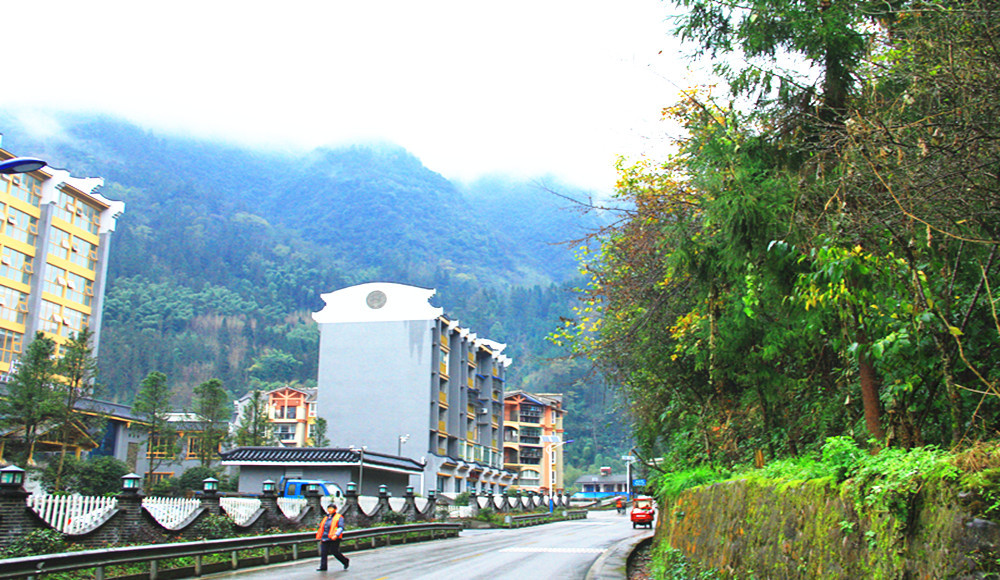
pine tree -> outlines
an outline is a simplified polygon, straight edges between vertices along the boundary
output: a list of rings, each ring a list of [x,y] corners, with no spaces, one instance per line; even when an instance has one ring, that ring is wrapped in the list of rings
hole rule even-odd
[[[228,396],[220,380],[212,379],[195,387],[192,403],[194,412],[202,423],[202,430],[198,436],[199,454],[202,466],[210,468],[212,463],[217,456],[219,447],[227,437],[228,431],[228,422],[232,412],[228,400]]]
[[[170,389],[167,383],[167,377],[163,373],[154,371],[143,379],[132,409],[146,422],[146,433],[147,453],[149,460],[146,481],[151,484],[151,476],[166,459],[175,459],[179,453],[177,432],[168,420],[168,415],[172,410],[170,402]]]
[[[0,419],[5,424],[21,431],[24,448],[18,460],[24,465],[34,465],[33,457],[39,428],[44,424],[61,415],[63,402],[54,387],[56,374],[55,347],[54,341],[38,332],[22,357],[20,365],[7,385],[7,396],[0,399]]]

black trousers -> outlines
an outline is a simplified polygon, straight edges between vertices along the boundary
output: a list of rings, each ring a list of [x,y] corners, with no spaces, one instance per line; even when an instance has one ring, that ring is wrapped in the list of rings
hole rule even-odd
[[[320,557],[320,564],[319,568],[323,570],[327,569],[328,557],[331,554],[342,564],[346,566],[348,564],[349,560],[340,550],[341,539],[332,540],[330,539],[323,539],[321,542]]]

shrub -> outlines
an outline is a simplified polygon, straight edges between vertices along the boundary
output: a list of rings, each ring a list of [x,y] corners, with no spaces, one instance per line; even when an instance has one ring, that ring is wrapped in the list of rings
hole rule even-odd
[[[199,519],[194,528],[194,531],[198,538],[207,540],[227,538],[235,536],[232,522],[229,517],[222,515],[209,515]]]
[[[866,455],[864,451],[860,449],[852,438],[845,436],[828,437],[822,448],[822,461],[827,465],[836,481],[840,482],[851,476],[858,467],[860,462]]]
[[[2,558],[14,558],[56,553],[65,551],[67,546],[63,534],[55,530],[36,530],[27,534],[18,536],[2,553]]]
[[[406,523],[406,518],[405,514],[397,512],[391,511],[383,515],[382,522],[391,525],[402,525]]]
[[[661,501],[672,501],[682,492],[687,489],[722,480],[729,475],[704,466],[688,470],[663,474],[656,482],[657,495]]]
[[[470,495],[468,491],[457,494],[455,498],[453,503],[457,506],[466,506],[470,505]]]

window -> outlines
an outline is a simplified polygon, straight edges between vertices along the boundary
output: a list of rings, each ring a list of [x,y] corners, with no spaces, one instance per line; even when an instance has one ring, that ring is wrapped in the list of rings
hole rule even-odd
[[[526,469],[520,472],[518,479],[518,484],[526,486],[538,486],[540,482],[540,473],[535,470]]]
[[[0,329],[0,361],[10,364],[13,360],[21,354],[22,343],[23,339],[23,334],[5,329]]]
[[[51,228],[50,235],[49,253],[54,256],[65,260],[69,259],[69,252],[71,245],[71,240],[72,236],[68,233],[58,228]]]
[[[167,458],[172,446],[171,441],[167,438],[158,436],[150,437],[147,452],[147,458],[152,458],[163,459]]]
[[[297,414],[297,407],[293,406],[285,407],[285,419],[295,419]]]
[[[27,310],[27,294],[11,288],[0,286],[0,319],[20,324],[24,324]]]
[[[12,185],[9,191],[10,195],[34,206],[38,207],[40,203],[41,189],[41,182],[37,179],[28,174],[19,174],[10,178]]]
[[[147,487],[154,485],[159,482],[166,479],[170,478],[174,476],[174,472],[153,472],[148,474],[146,483]]]
[[[93,282],[77,274],[49,264],[45,271],[45,278],[44,291],[54,295],[86,306],[90,306],[93,294]]]
[[[55,210],[55,216],[60,219],[95,235],[99,233],[100,210],[94,207],[88,205],[82,200],[72,196],[60,190],[58,196],[58,203]]]
[[[277,438],[282,441],[289,441],[295,439],[295,426],[287,424],[281,424],[276,426],[275,431]]]
[[[533,405],[522,405],[520,407],[520,422],[525,423],[539,423],[542,412],[540,407]]]
[[[90,315],[68,307],[64,307],[47,300],[41,300],[39,327],[42,331],[52,334],[67,337],[79,332],[88,326],[90,321]]]
[[[36,242],[37,232],[37,218],[13,207],[7,206],[6,216],[3,233],[11,238],[33,246]]]
[[[25,284],[29,284],[32,271],[32,265],[33,257],[14,249],[7,247],[3,247],[0,256],[0,276],[18,282]]]
[[[187,436],[187,452],[186,459],[202,459],[206,457],[206,455],[203,449],[204,442],[200,437],[200,433],[192,433]],[[208,456],[215,457],[221,449],[218,445],[215,450],[210,450]]]

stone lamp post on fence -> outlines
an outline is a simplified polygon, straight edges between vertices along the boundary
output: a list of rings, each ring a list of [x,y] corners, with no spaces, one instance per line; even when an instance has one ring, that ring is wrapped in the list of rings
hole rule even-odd
[[[266,527],[276,526],[282,515],[277,500],[278,499],[275,481],[269,479],[262,482],[262,492],[260,497],[261,505],[265,512],[267,518]]]
[[[117,503],[119,511],[124,517],[120,528],[121,539],[127,541],[139,536],[142,525],[142,501],[144,496],[140,492],[140,486],[141,476],[134,473],[130,473],[121,477],[121,492],[117,497]]]
[[[30,493],[23,488],[25,471],[14,465],[10,465],[0,470],[0,520],[3,524],[3,534],[0,534],[0,546],[5,545],[17,538],[35,529],[29,513],[26,501]]]
[[[218,494],[218,487],[219,481],[212,476],[203,480],[203,485],[200,500],[200,507],[207,509],[209,514],[214,515],[222,515],[220,502],[220,498]]]

